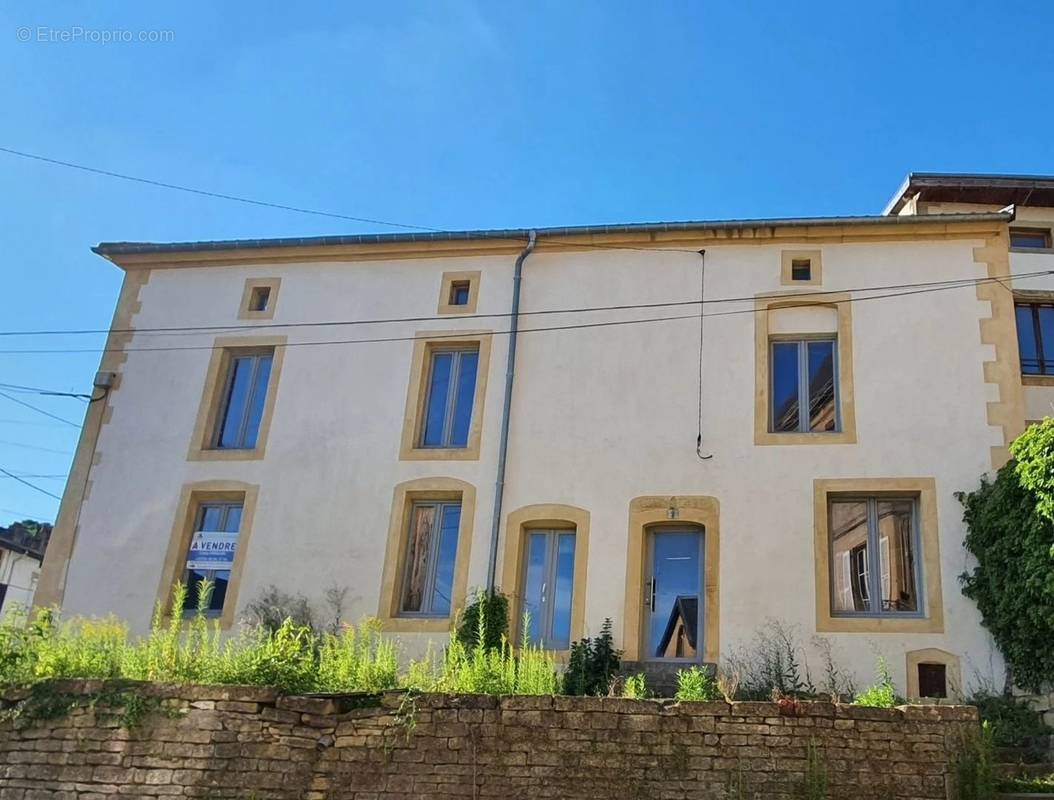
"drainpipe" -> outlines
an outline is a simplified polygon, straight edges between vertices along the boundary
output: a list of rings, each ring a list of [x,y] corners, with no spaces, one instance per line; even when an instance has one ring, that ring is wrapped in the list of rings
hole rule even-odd
[[[498,542],[499,538],[507,457],[510,418],[519,322],[520,293],[523,264],[536,246],[536,232],[532,230],[529,234],[528,243],[518,256],[514,266],[513,289],[508,346],[506,378],[495,489],[493,518],[488,565],[487,587],[489,594],[495,591]]]

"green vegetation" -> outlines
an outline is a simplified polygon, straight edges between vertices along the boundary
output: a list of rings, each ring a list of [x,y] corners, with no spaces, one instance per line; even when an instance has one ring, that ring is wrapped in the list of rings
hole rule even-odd
[[[399,677],[396,645],[382,637],[378,623],[370,619],[322,636],[287,618],[273,630],[263,625],[243,628],[238,635],[223,639],[217,620],[205,616],[211,586],[204,585],[199,593],[199,608],[188,622],[177,614],[167,618],[158,606],[148,636],[130,641],[126,625],[115,618],[92,619],[76,618],[59,623],[51,610],[40,610],[28,621],[24,614],[8,614],[0,623],[0,685],[24,685],[55,678],[127,679],[177,683],[267,685],[288,692],[376,692],[404,685],[430,690],[507,693],[555,693],[557,686],[555,662],[550,653],[525,645],[514,655],[503,639],[498,649],[466,648],[455,638],[440,659],[411,664],[406,676]],[[175,587],[171,608],[183,608],[186,587]]]
[[[645,699],[651,696],[646,684],[646,678],[644,673],[640,673],[627,677],[623,686],[622,697],[629,699]]]
[[[829,797],[827,767],[825,755],[817,745],[816,740],[810,740],[807,752],[807,760],[802,793],[805,800],[825,800]]]
[[[1031,760],[1040,760],[1046,753],[1046,737],[1054,731],[1042,721],[1042,716],[1031,708],[1023,699],[1004,694],[997,694],[989,689],[983,689],[974,693],[966,702],[977,707],[981,720],[990,724],[994,746],[1001,748],[1020,748],[1026,751],[1026,756],[1031,756]]]
[[[891,708],[898,704],[898,700],[887,662],[884,658],[878,657],[876,665],[878,682],[859,693],[853,700],[853,705],[886,708]]]
[[[742,700],[768,700],[774,697],[806,697],[815,695],[816,691],[804,657],[804,650],[797,640],[795,628],[775,619],[768,619],[755,633],[749,644],[736,648],[729,653],[722,669],[723,674],[736,677],[736,693]]]
[[[500,592],[494,591],[485,593],[479,592],[460,615],[457,626],[457,638],[461,645],[468,650],[474,649],[481,640],[487,649],[501,649],[503,641],[508,638],[509,622],[509,604],[507,596]]]
[[[993,768],[993,736],[991,724],[984,722],[979,731],[975,730],[964,731],[961,736],[959,752],[954,766],[958,800],[991,800],[995,797],[996,783]]]
[[[999,470],[994,480],[982,479],[979,489],[959,496],[968,530],[965,544],[979,565],[960,576],[964,594],[975,602],[1006,661],[1016,684],[1033,689],[1054,680],[1054,418],[1049,418],[1029,428],[1010,446],[1015,459]]]
[[[568,666],[563,679],[563,693],[570,695],[608,695],[612,681],[617,674],[621,663],[621,652],[614,647],[612,631],[612,622],[609,617],[603,624],[600,635],[595,639],[585,638],[571,644]]]
[[[1029,777],[1004,778],[997,781],[997,789],[1001,792],[1031,794],[1042,794],[1047,793],[1054,794],[1054,773],[1048,775]]]
[[[688,669],[678,671],[677,680],[678,686],[675,696],[678,701],[713,701],[721,699],[721,693],[718,688],[717,684],[708,671],[698,666],[693,666]]]

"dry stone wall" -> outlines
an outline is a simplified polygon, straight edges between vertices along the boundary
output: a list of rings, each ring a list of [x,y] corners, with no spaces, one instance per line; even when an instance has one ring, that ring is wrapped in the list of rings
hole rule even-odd
[[[876,709],[819,703],[680,703],[599,698],[422,695],[412,698],[403,693],[325,698],[288,697],[260,688],[109,684],[65,681],[51,684],[27,700],[25,693],[3,697],[4,721],[0,723],[0,800],[198,797],[291,800],[414,798],[689,798],[789,800],[800,796],[811,744],[828,775],[831,799],[943,800],[949,796],[952,766],[961,738],[977,728],[977,713],[972,707],[934,706]]]

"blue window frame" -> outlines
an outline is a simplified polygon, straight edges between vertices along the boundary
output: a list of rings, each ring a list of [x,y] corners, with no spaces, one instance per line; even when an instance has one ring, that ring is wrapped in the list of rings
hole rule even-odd
[[[567,650],[570,645],[574,571],[576,540],[574,530],[532,530],[527,533],[526,552],[523,581],[523,602],[520,619],[526,615],[528,640],[548,649]]]
[[[461,510],[460,501],[424,501],[414,503],[411,509],[410,526],[407,537],[406,559],[400,608],[401,614],[407,616],[447,617],[451,613],[454,574],[458,544]]]
[[[1018,303],[1015,307],[1017,330],[1022,373],[1026,375],[1043,375],[1054,374],[1054,305],[1041,303]]]
[[[425,401],[425,411],[419,445],[424,448],[467,448],[472,418],[479,356],[478,348],[466,349],[437,349],[431,354],[428,389]]]
[[[469,301],[471,285],[469,281],[456,281],[451,284],[450,295],[450,305],[468,305]]]
[[[831,337],[789,340],[773,340],[770,344],[770,370],[771,374],[769,430],[778,433],[805,432],[839,432],[841,424],[838,403],[838,383],[837,340]]]
[[[273,350],[265,352],[236,352],[231,356],[212,446],[217,449],[252,449],[256,447],[267,393],[273,358]]]

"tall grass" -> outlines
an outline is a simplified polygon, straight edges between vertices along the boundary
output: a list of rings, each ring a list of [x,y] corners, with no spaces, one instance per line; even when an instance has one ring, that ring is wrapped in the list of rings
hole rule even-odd
[[[400,676],[396,644],[382,636],[379,622],[370,619],[321,636],[287,618],[274,631],[262,626],[243,628],[237,635],[224,637],[217,620],[206,613],[213,586],[205,582],[198,593],[198,607],[188,620],[178,610],[184,607],[186,588],[177,584],[169,607],[178,613],[167,614],[159,603],[148,636],[130,640],[126,624],[112,616],[99,619],[74,618],[60,623],[52,610],[39,610],[29,619],[25,613],[9,613],[0,623],[0,684],[24,684],[51,678],[121,678],[178,683],[268,685],[290,692],[377,692],[401,686],[422,690],[503,694],[554,694],[558,685],[553,655],[524,641],[515,654],[503,637],[499,648],[487,648],[482,637],[469,649],[454,637],[440,657],[431,648],[423,660],[411,662],[406,673]]]

